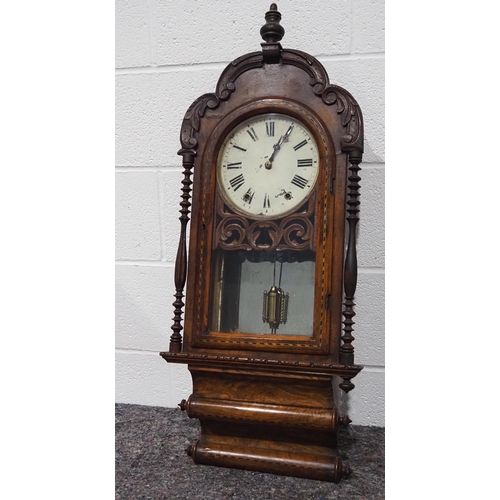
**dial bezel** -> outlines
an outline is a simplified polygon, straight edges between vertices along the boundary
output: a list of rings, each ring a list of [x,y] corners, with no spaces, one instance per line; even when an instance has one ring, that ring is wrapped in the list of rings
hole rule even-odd
[[[319,174],[321,170],[321,156],[314,132],[304,121],[290,113],[273,111],[269,111],[261,112],[245,118],[235,123],[228,133],[225,134],[218,154],[216,167],[217,187],[222,198],[229,208],[239,215],[256,220],[272,220],[281,219],[295,212],[306,203],[314,195],[318,182]],[[277,213],[265,214],[267,213],[256,214],[235,203],[234,199],[230,197],[225,188],[225,181],[223,177],[223,157],[227,149],[227,145],[233,135],[239,132],[249,123],[262,120],[263,121],[273,117],[283,118],[300,124],[311,138],[317,160],[312,186],[308,189],[307,194],[298,201],[293,203],[288,209]],[[288,171],[292,172],[291,168],[287,167]]]

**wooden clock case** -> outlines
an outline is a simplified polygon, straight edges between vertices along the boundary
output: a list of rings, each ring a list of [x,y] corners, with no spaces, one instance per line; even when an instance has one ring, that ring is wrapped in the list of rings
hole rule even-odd
[[[262,28],[262,51],[247,54],[231,62],[222,73],[214,93],[202,95],[189,108],[184,118],[180,136],[184,172],[181,207],[181,232],[175,270],[174,322],[169,351],[160,353],[167,362],[186,363],[193,379],[193,394],[179,404],[181,409],[201,422],[201,437],[186,450],[196,463],[240,468],[337,482],[352,471],[341,459],[337,447],[338,427],[350,423],[349,417],[339,415],[333,383],[336,376],[341,378],[340,388],[346,392],[355,387],[350,380],[363,368],[354,363],[353,330],[353,301],[357,278],[356,243],[359,197],[359,169],[363,148],[363,121],[358,104],[346,90],[330,83],[325,69],[313,56],[298,50],[283,49],[279,43],[285,31],[280,24],[281,16],[274,3],[266,14],[266,23]],[[314,192],[305,209],[297,210],[296,224],[308,225],[308,230],[290,230],[283,218],[270,222],[253,220],[228,210],[217,191],[216,166],[218,152],[227,133],[237,124],[250,117],[269,112],[291,115],[305,123],[313,133],[320,152],[320,171]],[[313,336],[210,332],[209,323],[211,260],[214,249],[225,245],[258,251],[274,247],[294,251],[307,247],[315,250],[316,256]],[[189,255],[186,246],[187,225],[191,215]],[[268,237],[267,242],[258,237],[264,230]],[[186,285],[186,303],[182,302]]]

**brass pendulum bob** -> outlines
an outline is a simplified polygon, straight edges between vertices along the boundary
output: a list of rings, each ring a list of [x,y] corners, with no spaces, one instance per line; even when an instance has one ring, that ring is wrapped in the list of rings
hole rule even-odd
[[[263,317],[262,315],[263,322],[268,323],[271,329],[271,334],[276,334],[276,330],[280,324],[286,323],[287,318],[287,314],[289,294],[284,292],[282,288],[280,287],[283,262],[281,264],[278,288],[274,283],[271,287],[269,291],[264,290],[263,297]],[[275,260],[274,265],[273,282],[275,282],[276,260]]]

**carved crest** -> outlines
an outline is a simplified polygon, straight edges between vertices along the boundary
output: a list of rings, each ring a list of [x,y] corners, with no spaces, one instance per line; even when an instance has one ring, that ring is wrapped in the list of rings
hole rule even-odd
[[[312,91],[328,106],[336,106],[336,111],[341,117],[341,123],[346,131],[341,138],[341,147],[343,152],[356,151],[363,152],[363,121],[361,112],[357,103],[350,93],[341,87],[330,84],[328,75],[322,64],[314,57],[304,52],[298,50],[284,49],[280,46],[278,62],[284,65],[291,65],[299,68],[309,75]],[[197,133],[200,129],[200,123],[207,109],[216,109],[222,101],[227,101],[236,90],[238,77],[249,70],[262,67],[265,60],[264,52],[254,52],[242,56],[234,60],[225,68],[218,81],[215,93],[204,94],[195,101],[187,111],[183,120],[180,137],[182,148],[179,154],[188,149],[194,155],[198,144],[196,137]],[[262,44],[263,48],[269,44]]]

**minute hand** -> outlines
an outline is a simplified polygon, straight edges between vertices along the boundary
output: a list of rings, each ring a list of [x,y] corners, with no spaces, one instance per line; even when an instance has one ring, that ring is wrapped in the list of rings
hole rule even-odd
[[[273,161],[276,155],[281,148],[282,144],[287,141],[288,141],[288,138],[291,133],[293,128],[293,124],[291,125],[290,125],[286,133],[279,139],[278,143],[274,145],[274,150],[269,160],[270,164]]]

